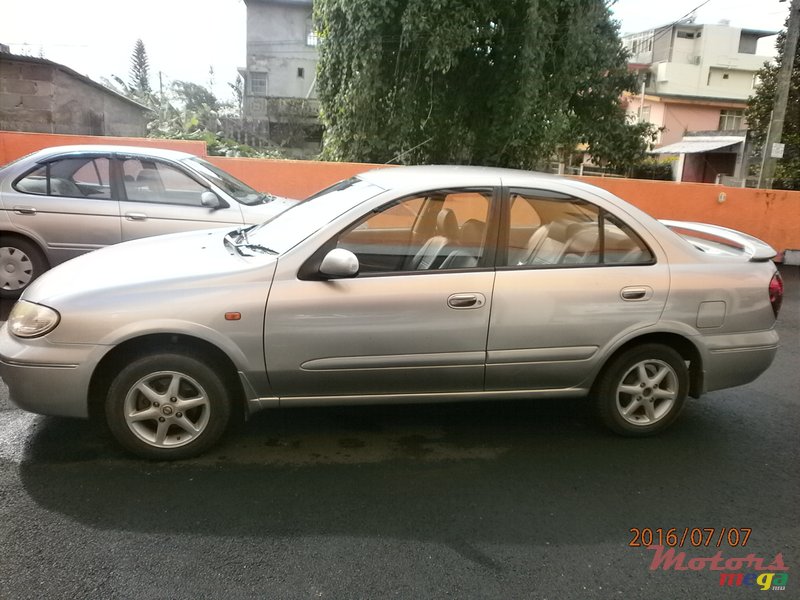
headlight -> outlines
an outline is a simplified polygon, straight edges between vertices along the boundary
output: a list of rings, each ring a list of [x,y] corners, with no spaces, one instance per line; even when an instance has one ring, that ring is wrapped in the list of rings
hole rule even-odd
[[[38,337],[46,334],[55,328],[58,324],[60,320],[60,316],[58,312],[48,307],[41,305],[25,301],[19,301],[14,305],[8,318],[8,326],[11,333],[19,337],[26,338]]]

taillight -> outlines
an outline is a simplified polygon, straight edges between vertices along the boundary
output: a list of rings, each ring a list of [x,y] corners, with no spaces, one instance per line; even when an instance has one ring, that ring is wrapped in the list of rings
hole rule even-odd
[[[780,274],[776,271],[771,280],[769,286],[769,297],[776,319],[781,308],[784,290],[784,286]]]

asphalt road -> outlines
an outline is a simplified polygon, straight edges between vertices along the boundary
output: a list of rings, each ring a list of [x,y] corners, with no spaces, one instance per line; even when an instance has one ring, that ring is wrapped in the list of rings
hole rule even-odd
[[[784,344],[772,369],[751,385],[711,394],[691,403],[671,432],[654,439],[632,440],[615,437],[597,425],[582,401],[308,409],[261,413],[210,455],[176,465],[128,459],[99,428],[81,421],[33,416],[10,407],[6,388],[0,389],[0,598],[587,598],[656,599],[749,597],[759,589],[720,589],[718,570],[650,570],[654,551],[630,545],[634,528],[689,530],[684,542],[685,559],[710,558],[721,551],[723,561],[752,554],[770,564],[778,552],[789,569],[785,589],[777,598],[800,598],[800,411],[800,270],[784,267],[787,295],[778,326]],[[746,547],[729,548],[727,532],[716,548],[722,528],[751,529]],[[715,528],[710,547],[691,548],[692,528]]]

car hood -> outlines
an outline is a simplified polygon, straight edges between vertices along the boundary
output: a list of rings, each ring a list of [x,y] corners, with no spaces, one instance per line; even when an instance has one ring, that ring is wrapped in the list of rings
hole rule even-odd
[[[144,238],[111,246],[77,257],[59,265],[36,279],[21,297],[28,301],[52,305],[78,298],[97,298],[98,294],[135,292],[138,296],[149,289],[161,294],[172,290],[230,284],[239,281],[269,280],[274,269],[275,256],[261,255],[244,257],[226,247],[224,239],[230,229],[224,228],[166,235]]]
[[[245,224],[259,224],[283,212],[298,203],[298,200],[282,197],[274,196],[264,202],[254,205],[240,204]]]

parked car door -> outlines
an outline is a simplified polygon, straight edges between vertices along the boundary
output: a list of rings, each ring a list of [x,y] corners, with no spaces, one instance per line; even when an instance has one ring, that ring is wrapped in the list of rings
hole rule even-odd
[[[220,207],[203,206],[202,195],[210,190],[178,165],[146,157],[120,156],[119,161],[119,171],[123,196],[120,200],[120,210],[122,218],[122,237],[124,241],[161,234],[223,226],[243,224],[243,217],[238,202],[232,205],[217,196]]]
[[[512,189],[508,200],[510,215],[499,253],[487,354],[486,390],[525,389],[561,389],[579,385],[595,367],[599,351],[617,337],[657,321],[664,307],[669,287],[668,266],[655,245],[649,245],[625,222],[591,202],[551,191]]]
[[[8,209],[7,214],[13,225],[45,245],[53,265],[88,251],[119,242],[121,238],[119,208],[110,179],[110,162],[107,155],[97,154],[73,154],[56,158],[38,166],[15,181],[10,192],[4,193],[4,204]]]
[[[360,259],[361,271],[357,278],[324,280],[304,277],[292,260],[280,261],[267,304],[265,331],[266,366],[274,393],[289,400],[313,396],[427,394],[482,390],[494,274],[490,264],[493,220],[489,219],[494,202],[492,190],[450,190],[392,202],[353,223],[307,259],[307,266],[335,247],[350,250]]]

